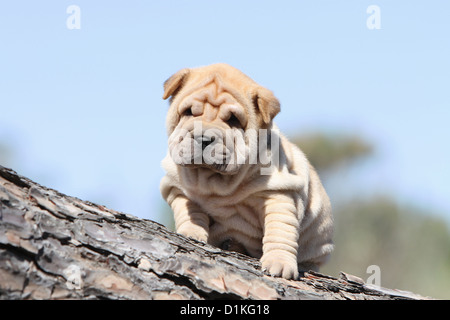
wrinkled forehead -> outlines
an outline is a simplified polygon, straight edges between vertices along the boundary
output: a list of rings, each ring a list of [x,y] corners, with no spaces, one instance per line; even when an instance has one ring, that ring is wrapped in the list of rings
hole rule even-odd
[[[190,89],[185,91],[180,100],[178,106],[178,110],[182,111],[192,106],[194,110],[203,106],[208,105],[215,108],[221,108],[225,106],[235,106],[232,108],[242,108],[246,105],[245,94],[242,94],[240,90],[231,83],[227,83],[218,77],[209,77],[195,83],[195,78],[191,80],[188,86],[185,86]]]
[[[226,74],[214,73],[205,74],[201,72],[197,73],[193,72],[187,81],[184,92],[179,95],[182,96],[182,100],[188,99],[210,104],[215,106],[219,106],[224,103],[237,103],[244,106],[248,101],[248,88],[242,80]]]
[[[202,103],[208,103],[214,106],[219,107],[225,103],[229,104],[234,103],[239,103],[238,98],[234,97],[232,93],[225,89],[216,82],[212,81],[205,85],[199,87],[192,91],[189,95],[185,97],[184,101],[190,101],[194,102],[196,101]]]

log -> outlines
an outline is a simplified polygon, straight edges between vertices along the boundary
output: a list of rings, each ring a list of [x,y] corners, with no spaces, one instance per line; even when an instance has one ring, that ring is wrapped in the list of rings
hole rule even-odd
[[[13,170],[0,166],[0,299],[130,299],[134,300],[155,299],[188,299],[192,300],[229,299],[253,299],[257,300],[284,299],[382,300],[425,299],[414,293],[371,286],[354,276],[344,273],[338,278],[314,272],[307,272],[297,281],[271,277],[263,273],[259,260],[237,253],[223,250],[182,236],[169,230],[161,224],[110,209],[100,205],[68,196],[40,185],[18,174]]]

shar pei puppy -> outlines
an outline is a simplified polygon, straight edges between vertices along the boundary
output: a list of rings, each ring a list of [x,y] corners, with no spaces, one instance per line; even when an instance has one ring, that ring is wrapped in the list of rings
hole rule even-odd
[[[286,139],[272,120],[280,110],[280,103],[271,91],[259,85],[240,71],[226,64],[214,64],[209,66],[180,70],[165,82],[163,99],[171,98],[166,122],[168,133],[169,152],[161,163],[166,172],[160,184],[161,194],[173,210],[177,232],[188,237],[228,250],[233,250],[260,259],[264,271],[273,276],[280,276],[287,279],[296,279],[301,271],[316,270],[326,261],[333,249],[332,239],[333,225],[330,202],[316,172],[300,149]]]

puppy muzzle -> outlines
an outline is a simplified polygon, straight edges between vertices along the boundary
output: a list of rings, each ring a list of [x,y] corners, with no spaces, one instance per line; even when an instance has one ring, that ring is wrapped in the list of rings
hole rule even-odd
[[[209,126],[204,126],[201,131],[194,127],[191,131],[180,129],[173,132],[169,138],[169,147],[172,158],[175,163],[184,167],[193,168],[204,167],[223,174],[234,174],[238,172],[240,166],[236,159],[237,152],[246,146],[241,146],[234,142],[238,140],[234,138],[232,132],[228,132],[220,128]]]

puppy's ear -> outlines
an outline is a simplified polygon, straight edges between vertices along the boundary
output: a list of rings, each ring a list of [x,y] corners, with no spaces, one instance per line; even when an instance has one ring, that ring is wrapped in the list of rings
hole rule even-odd
[[[182,69],[173,75],[168,79],[164,82],[164,91],[163,98],[164,100],[172,96],[182,87],[188,76],[190,71],[188,68],[184,68],[186,69]]]
[[[262,117],[263,123],[269,125],[272,120],[280,111],[280,103],[270,90],[266,89],[267,88],[259,87],[253,99],[255,106],[260,113]]]

